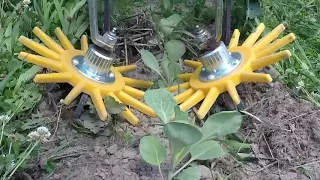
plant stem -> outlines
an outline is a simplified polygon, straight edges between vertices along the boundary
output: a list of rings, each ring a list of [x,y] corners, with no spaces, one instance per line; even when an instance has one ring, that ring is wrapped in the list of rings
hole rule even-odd
[[[3,138],[4,131],[5,123],[6,122],[2,122],[1,134],[0,139],[0,146],[1,146]]]
[[[11,139],[10,144],[8,154],[11,154],[12,145],[12,141]]]
[[[163,175],[161,169],[160,165],[158,165],[158,169],[161,176],[163,180],[165,180]]]
[[[14,169],[9,176],[8,179],[10,179],[15,172],[20,166],[24,161],[31,153],[34,148],[38,145],[39,141],[36,141],[35,143],[30,149],[27,153],[18,163],[15,167]],[[25,151],[26,152],[31,145],[31,143]]]
[[[195,159],[191,159],[186,163],[171,176],[173,177],[175,176],[181,171],[193,161]]]

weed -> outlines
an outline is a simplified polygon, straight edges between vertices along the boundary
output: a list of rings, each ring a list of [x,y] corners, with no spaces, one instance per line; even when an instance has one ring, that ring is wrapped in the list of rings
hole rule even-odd
[[[217,158],[227,154],[218,142],[224,136],[238,131],[241,125],[242,117],[239,112],[223,112],[210,116],[206,121],[201,128],[196,127],[193,122],[188,120],[188,115],[180,110],[170,92],[164,89],[158,89],[156,90],[148,90],[145,95],[145,101],[156,113],[160,118],[164,125],[163,131],[169,142],[171,165],[169,172],[167,176],[169,180],[177,176],[177,179],[183,180],[184,179],[200,179],[200,169],[196,166],[187,167],[195,160],[205,160]],[[150,136],[145,136],[140,141],[140,153],[143,159],[149,164],[157,166],[162,177],[164,179],[160,166],[166,157],[166,149],[157,138]],[[188,161],[180,166],[181,162],[191,153],[191,158],[187,160]],[[224,141],[224,142],[235,147],[235,143],[238,147],[240,143]],[[174,115],[174,120],[170,120]]]

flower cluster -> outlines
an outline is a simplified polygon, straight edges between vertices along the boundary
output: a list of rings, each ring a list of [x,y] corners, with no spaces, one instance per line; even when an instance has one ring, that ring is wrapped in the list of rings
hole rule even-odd
[[[5,125],[11,118],[11,116],[7,115],[1,115],[0,118],[0,122],[4,123]]]
[[[38,127],[36,131],[33,131],[28,134],[28,136],[29,140],[34,141],[48,142],[50,140],[48,139],[51,135],[50,130],[49,132],[48,128],[44,127]]]

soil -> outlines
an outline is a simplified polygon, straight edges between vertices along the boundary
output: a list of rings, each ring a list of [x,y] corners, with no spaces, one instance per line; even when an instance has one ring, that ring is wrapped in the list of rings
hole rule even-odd
[[[238,86],[239,93],[245,105],[246,111],[259,118],[259,120],[245,114],[242,127],[238,135],[243,139],[252,144],[252,149],[254,156],[252,161],[246,163],[238,161],[230,155],[210,162],[199,162],[201,165],[202,179],[217,179],[218,175],[227,179],[272,180],[276,179],[289,180],[320,179],[320,109],[313,106],[310,102],[293,97],[283,85],[276,83],[272,89],[266,85],[244,84]],[[35,167],[30,169],[33,179],[49,179],[56,180],[65,179],[88,180],[94,179],[99,180],[156,180],[161,179],[157,168],[144,162],[139,154],[139,139],[146,135],[152,135],[160,138],[167,148],[169,143],[164,139],[161,127],[155,124],[161,122],[156,118],[150,118],[135,110],[131,109],[141,122],[139,127],[134,127],[121,119],[115,119],[116,124],[99,136],[93,136],[77,131],[71,126],[73,109],[69,109],[62,112],[59,122],[54,124],[52,128],[53,138],[42,150],[42,158]],[[56,166],[54,172],[49,176],[39,172],[43,161],[51,156]],[[128,76],[143,79],[155,80],[157,78],[139,66],[137,73],[129,73]],[[227,95],[222,95],[215,106],[226,108],[233,108]],[[43,103],[41,109],[49,109],[49,104]],[[162,167],[165,172],[168,165],[167,161]],[[55,98],[58,103],[59,98]]]

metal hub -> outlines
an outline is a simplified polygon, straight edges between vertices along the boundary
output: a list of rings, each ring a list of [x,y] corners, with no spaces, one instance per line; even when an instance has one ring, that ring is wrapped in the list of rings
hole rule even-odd
[[[85,56],[76,56],[72,59],[72,63],[74,66],[76,68],[85,76],[91,79],[101,83],[112,83],[115,81],[115,77],[114,73],[110,70],[116,58],[115,54],[108,52],[105,50],[95,45],[90,45],[88,50]]]
[[[242,57],[240,53],[234,52],[229,53],[227,47],[223,44],[225,43],[221,42],[220,46],[214,50],[206,53],[199,58],[203,65],[203,67],[199,75],[199,79],[203,82],[208,82],[216,80],[223,77],[227,75],[235,69],[241,62]]]

